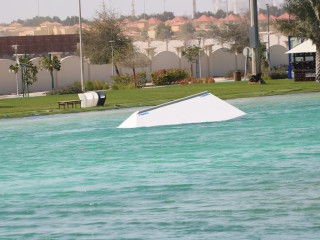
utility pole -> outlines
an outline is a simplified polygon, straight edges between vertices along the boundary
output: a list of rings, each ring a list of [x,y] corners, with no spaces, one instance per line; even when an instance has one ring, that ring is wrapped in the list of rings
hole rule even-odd
[[[15,44],[17,45],[12,45],[12,47],[15,51],[16,62],[17,66],[19,64],[18,55],[17,56],[18,52],[18,46],[20,45]],[[19,96],[19,82],[18,71],[16,74],[16,78],[17,92],[17,96]]]
[[[82,35],[82,25],[81,8],[81,0],[79,0],[79,29],[80,45],[80,61],[81,77],[81,83],[82,91],[85,92],[84,75],[84,67],[83,56],[83,52]]]
[[[261,73],[260,59],[259,52],[259,47],[260,49],[259,42],[258,22],[257,5],[257,0],[250,0],[250,18],[251,22],[250,35],[250,47],[252,51],[252,75],[256,75],[260,73]]]
[[[270,30],[269,26],[270,24],[269,20],[270,16],[269,9],[269,4],[266,4],[267,8],[267,24],[268,30],[267,28],[268,34],[268,48],[267,52],[268,68],[268,72],[270,72],[270,61],[271,63],[270,58]]]
[[[192,19],[195,19],[196,15],[196,0],[192,0]]]

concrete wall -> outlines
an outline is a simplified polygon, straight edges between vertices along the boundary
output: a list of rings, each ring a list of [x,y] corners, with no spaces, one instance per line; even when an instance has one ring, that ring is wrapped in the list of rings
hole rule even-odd
[[[289,55],[284,53],[288,51],[285,47],[284,47],[280,45],[275,45],[270,47],[270,66],[277,66],[281,64],[288,64],[289,60]]]
[[[228,52],[228,49],[215,45],[213,47],[214,51],[206,51],[201,60],[202,72],[202,76],[224,76],[225,73],[231,70],[240,69],[244,69],[244,56],[241,54],[237,56]],[[157,53],[151,58],[152,62],[151,66],[143,69],[137,69],[137,72],[143,70],[147,72],[148,79],[150,82],[150,72],[169,68],[185,68],[190,70],[190,65],[185,58],[178,55],[176,49],[172,51],[164,51]],[[61,60],[61,71],[54,73],[55,79],[55,88],[70,86],[74,81],[80,81],[80,58],[77,56],[70,56]],[[84,80],[103,81],[111,83],[112,68],[111,64],[106,65],[94,65],[84,61]],[[8,71],[10,65],[16,62],[9,60],[0,60],[0,94],[7,94],[16,93],[16,76]],[[38,75],[38,81],[30,87],[30,92],[46,91],[51,90],[51,78],[50,73],[45,70],[41,70]],[[275,45],[270,48],[271,52],[271,65],[274,66],[282,64],[288,64],[288,56],[284,53],[287,51],[285,47],[279,45]],[[127,69],[119,66],[121,73],[127,73],[132,74],[132,69]],[[35,65],[38,65],[38,57],[32,60]],[[193,69],[195,76],[196,67],[194,63]],[[160,44],[160,42],[156,42],[155,44]],[[18,79],[21,79],[20,74]]]
[[[17,89],[16,78],[16,74],[9,72],[9,69],[10,65],[15,65],[15,62],[11,60],[4,60],[0,59],[0,94],[15,93],[16,93]]]

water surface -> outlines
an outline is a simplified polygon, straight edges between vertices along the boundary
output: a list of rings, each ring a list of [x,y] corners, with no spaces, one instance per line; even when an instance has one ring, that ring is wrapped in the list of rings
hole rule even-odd
[[[248,113],[243,117],[225,122],[132,129],[116,129],[136,109],[82,113],[0,121],[0,239],[319,239],[320,233],[320,123],[320,93],[233,100],[228,102]]]

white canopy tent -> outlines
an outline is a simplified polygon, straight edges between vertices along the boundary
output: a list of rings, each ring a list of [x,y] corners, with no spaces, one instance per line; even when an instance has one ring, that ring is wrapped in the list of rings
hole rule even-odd
[[[292,49],[286,52],[286,54],[301,53],[317,52],[316,51],[316,45],[313,44],[311,40],[308,40],[298,45]]]
[[[204,92],[170,102],[141,111],[138,111],[134,113],[117,128],[130,128],[145,127],[169,125],[210,122],[223,121],[228,120],[245,115],[246,113],[234,107],[228,103],[213,95],[208,92]]]

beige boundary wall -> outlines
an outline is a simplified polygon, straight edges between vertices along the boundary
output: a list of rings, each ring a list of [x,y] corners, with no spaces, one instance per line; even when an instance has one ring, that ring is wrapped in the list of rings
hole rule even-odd
[[[229,52],[227,48],[215,46],[207,45],[201,60],[202,72],[202,76],[223,76],[226,72],[238,69],[244,69],[245,58],[242,54],[236,55]],[[144,69],[138,69],[137,71],[143,70],[147,72],[148,79],[150,82],[150,72],[170,68],[183,68],[190,69],[190,65],[185,58],[181,56],[181,48],[170,51],[167,49],[158,53],[154,53],[151,47],[147,52],[149,57],[152,61],[151,65]],[[55,87],[57,88],[69,86],[76,81],[80,81],[80,60],[78,56],[72,56],[61,59],[61,71],[54,73],[55,79]],[[16,74],[8,72],[10,64],[15,64],[15,62],[10,60],[0,60],[0,94],[16,94]],[[112,68],[111,64],[101,65],[94,65],[84,61],[84,80],[100,81],[111,82]],[[39,72],[38,77],[38,81],[30,87],[30,92],[38,92],[51,90],[51,78],[49,72],[44,70]],[[281,64],[288,64],[288,56],[284,53],[287,51],[285,47],[279,45],[275,45],[270,48],[271,52],[271,65],[274,66]],[[132,74],[132,70],[119,67],[121,72]],[[38,65],[39,58],[31,59],[35,65]],[[19,82],[20,87],[19,89],[21,93],[21,83]],[[195,65],[194,68],[193,66],[195,76]],[[18,79],[21,79],[20,74]]]

